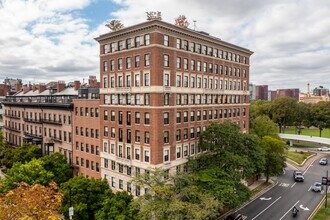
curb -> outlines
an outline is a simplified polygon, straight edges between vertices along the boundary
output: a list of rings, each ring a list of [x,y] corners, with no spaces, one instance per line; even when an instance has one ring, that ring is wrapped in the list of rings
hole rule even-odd
[[[314,210],[313,211],[307,219],[307,220],[311,220],[315,215],[320,208],[323,204],[324,201],[325,203],[325,196],[327,195],[325,195]]]

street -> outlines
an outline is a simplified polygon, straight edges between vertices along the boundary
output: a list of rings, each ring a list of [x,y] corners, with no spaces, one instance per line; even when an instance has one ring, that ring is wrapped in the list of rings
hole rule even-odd
[[[284,173],[277,178],[278,183],[270,190],[246,206],[239,210],[239,212],[246,216],[250,220],[258,219],[263,220],[277,219],[282,220],[289,219],[293,219],[291,211],[295,205],[299,210],[298,216],[295,218],[303,219],[307,219],[322,199],[325,193],[325,186],[322,186],[322,192],[315,192],[311,190],[312,184],[316,181],[321,182],[322,176],[326,176],[326,170],[329,169],[329,164],[325,166],[319,165],[319,160],[315,160],[304,172],[305,182],[295,182],[293,178],[293,171],[296,169],[290,166],[286,168]]]

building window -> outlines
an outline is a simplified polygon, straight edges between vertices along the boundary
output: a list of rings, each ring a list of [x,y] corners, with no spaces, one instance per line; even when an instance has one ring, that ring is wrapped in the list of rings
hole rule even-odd
[[[151,124],[150,123],[150,113],[146,112],[145,115],[145,122],[143,122],[147,125]]]
[[[140,74],[136,74],[135,77],[135,87],[139,87],[140,85]]]
[[[111,177],[111,185],[114,189],[115,187],[115,183],[116,185],[115,181],[115,177]]]
[[[170,151],[169,149],[165,149],[164,152],[164,162],[170,161],[169,160],[169,152],[170,154],[169,150]]]
[[[168,74],[164,74],[164,86],[170,86],[170,75]]]
[[[145,54],[144,57],[144,65],[147,66],[145,67],[150,66],[150,54]]]
[[[105,61],[103,63],[103,70],[105,73],[108,69],[108,63],[109,62]]]
[[[187,51],[188,51],[188,41],[187,40],[183,40],[183,49]]]
[[[119,189],[123,189],[123,180],[119,179]]]
[[[177,49],[181,49],[181,39],[177,38],[176,41],[176,47]]]
[[[150,144],[150,134],[147,130],[145,133],[145,138],[144,143],[146,144]]]
[[[165,94],[164,95],[164,105],[169,105],[169,94],[167,93]]]
[[[136,36],[138,37],[135,37],[135,47],[139,47],[140,45],[140,36]]]
[[[177,159],[180,158],[181,158],[181,147],[177,147],[176,150],[176,155]]]
[[[184,111],[184,122],[188,122],[188,111]]]
[[[118,70],[122,70],[123,66],[123,60],[124,59],[120,58],[118,60]]]
[[[168,35],[164,35],[164,46],[169,46],[169,36]]]
[[[135,122],[136,124],[140,124],[140,112],[136,112],[135,115]]]
[[[181,131],[179,128],[176,132],[176,141],[180,141],[181,139]]]
[[[140,56],[138,55],[136,56],[135,57],[135,65],[136,69],[138,67],[140,67]]]
[[[104,128],[104,136],[107,137],[108,137],[108,127],[106,125]]]
[[[164,112],[164,125],[170,124],[169,123],[169,112]]]
[[[127,38],[129,39],[126,39],[126,48],[129,49],[131,48],[131,38]]]
[[[123,41],[118,41],[118,51],[124,50],[123,49]]]
[[[169,131],[165,131],[164,134],[164,143],[169,143]]]
[[[126,60],[126,69],[130,69],[131,67],[131,57],[127,57]]]
[[[164,67],[169,67],[169,55],[164,55]]]
[[[149,73],[145,73],[144,76],[144,86],[150,86],[150,74]]]
[[[135,142],[139,143],[140,141],[140,132],[141,131],[137,130],[135,132]]]
[[[135,148],[135,160],[140,160],[140,149],[139,148]]]
[[[150,151],[149,150],[145,150],[144,153],[144,161],[146,162],[150,162]]]
[[[177,75],[176,78],[176,87],[181,87],[181,75]]]
[[[192,140],[195,136],[194,133],[195,135],[194,131],[194,128],[190,128],[190,137]]]
[[[188,70],[188,59],[185,58],[184,61],[184,69],[187,70]]]
[[[177,69],[181,69],[181,58],[179,57],[177,57]]]
[[[185,128],[184,131],[184,135],[183,136],[184,140],[187,140],[188,138],[188,128]]]
[[[145,46],[151,45],[150,44],[150,35],[148,34],[147,33],[144,37],[144,42]]]

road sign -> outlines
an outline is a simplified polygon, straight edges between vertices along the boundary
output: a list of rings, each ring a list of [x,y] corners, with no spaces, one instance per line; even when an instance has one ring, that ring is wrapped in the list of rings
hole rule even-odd
[[[69,207],[69,216],[73,216],[74,214],[74,207]]]

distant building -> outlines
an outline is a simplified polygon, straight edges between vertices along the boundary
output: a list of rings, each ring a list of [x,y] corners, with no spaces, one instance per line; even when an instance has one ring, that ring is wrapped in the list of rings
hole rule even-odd
[[[310,88],[309,90],[310,85],[309,83],[307,84],[308,88],[308,92],[306,93],[300,93],[299,100],[301,102],[315,104],[313,103],[317,103],[321,101],[330,101],[329,92],[330,91],[322,86],[317,87],[314,89],[312,95],[310,92]]]
[[[251,83],[249,85],[250,102],[252,101],[255,101],[256,99],[256,85]]]
[[[256,100],[268,100],[268,85],[256,85],[255,89],[256,93]]]
[[[278,89],[275,91],[271,91],[269,95],[268,93],[268,100],[270,100],[271,101],[276,99],[282,96],[287,96],[292,98],[298,101],[299,101],[299,90],[298,88],[294,88],[292,89]]]

